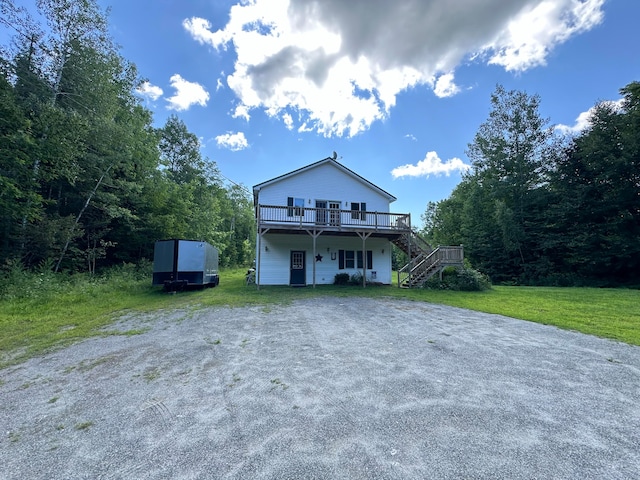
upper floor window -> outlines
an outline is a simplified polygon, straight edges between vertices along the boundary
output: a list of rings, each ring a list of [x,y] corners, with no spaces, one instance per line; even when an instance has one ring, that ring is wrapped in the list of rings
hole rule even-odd
[[[304,212],[304,199],[302,198],[288,197],[287,202],[288,209],[287,210],[287,216],[291,217],[294,216],[302,216]]]
[[[366,203],[362,202],[351,202],[351,218],[355,220],[359,220],[366,221]]]

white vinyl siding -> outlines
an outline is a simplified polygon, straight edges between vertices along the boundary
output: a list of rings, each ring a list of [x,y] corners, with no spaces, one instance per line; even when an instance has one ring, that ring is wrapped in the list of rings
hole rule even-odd
[[[390,213],[390,197],[366,182],[351,175],[332,162],[327,162],[265,184],[257,192],[256,203],[263,206],[278,206],[287,207],[287,217],[299,216],[302,220],[332,226],[339,226],[343,217],[346,222],[352,214],[352,205],[358,204],[357,218],[364,222],[372,212]],[[323,256],[321,261],[316,261],[313,252],[313,241],[310,235],[303,234],[295,235],[265,233],[256,244],[261,250],[255,258],[258,262],[256,276],[261,285],[288,285],[290,280],[290,269],[291,251],[306,251],[306,285],[312,285],[314,264],[316,268],[316,284],[332,284],[337,273],[362,273],[362,240],[356,236],[341,236],[321,235],[317,237],[317,255]],[[371,252],[372,269],[366,269],[367,279],[386,284],[391,284],[391,243],[384,238],[369,238],[366,242],[366,250]],[[340,270],[338,263],[338,250],[354,252],[351,268]],[[317,200],[326,211],[316,215]],[[339,210],[345,211],[342,217],[335,212]],[[360,258],[360,268],[356,267]]]
[[[287,206],[289,198],[300,199],[304,201],[303,206],[315,207],[315,200],[334,200],[340,203],[340,210],[350,210],[352,200],[358,199],[360,204],[364,203],[367,211],[389,213],[389,200],[377,191],[363,183],[347,175],[338,168],[328,163],[262,187],[259,193],[258,203],[264,205]]]
[[[362,256],[362,240],[357,237],[341,237],[320,235],[317,239],[317,255],[323,256],[321,261],[316,261],[313,255],[312,238],[307,235],[299,235],[267,234],[262,236],[260,258],[260,262],[262,269],[260,273],[260,285],[288,285],[290,277],[290,255],[292,250],[306,251],[306,285],[313,285],[313,267],[314,261],[316,266],[316,284],[332,284],[337,273],[346,273],[353,274],[362,273],[362,267],[357,267],[358,255]],[[392,279],[391,262],[391,245],[389,241],[379,238],[369,238],[366,242],[366,250],[371,251],[372,269],[366,269],[367,279],[386,284],[390,284]],[[354,252],[354,268],[339,269],[339,250]]]

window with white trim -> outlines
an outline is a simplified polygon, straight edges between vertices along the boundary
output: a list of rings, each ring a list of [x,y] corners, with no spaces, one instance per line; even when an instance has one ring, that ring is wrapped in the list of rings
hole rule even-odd
[[[355,220],[359,220],[366,221],[367,217],[366,210],[366,202],[351,202],[351,218]]]
[[[287,216],[289,217],[298,216],[302,216],[304,213],[304,198],[287,197],[287,206],[289,207],[287,210]]]
[[[350,269],[363,269],[363,258],[361,250],[353,251],[355,250],[338,250],[339,270]],[[366,250],[366,257],[367,269],[373,269],[373,252],[370,250]]]

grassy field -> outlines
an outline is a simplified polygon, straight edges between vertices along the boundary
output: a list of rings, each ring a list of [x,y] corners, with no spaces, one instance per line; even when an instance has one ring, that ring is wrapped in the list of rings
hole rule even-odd
[[[0,304],[0,368],[17,363],[36,355],[89,337],[110,335],[108,326],[119,317],[127,313],[148,312],[163,309],[196,309],[210,307],[238,307],[249,305],[287,304],[298,299],[325,296],[340,296],[391,297],[442,304],[513,317],[640,345],[640,291],[620,289],[522,287],[496,287],[486,292],[460,292],[413,289],[407,290],[389,286],[358,287],[325,285],[315,288],[264,287],[259,290],[244,284],[244,270],[222,271],[220,285],[216,288],[168,295],[160,289],[151,287],[149,279],[136,279],[126,275],[60,284],[44,281],[39,285],[30,280],[17,294],[4,296]],[[142,332],[134,330],[126,333],[133,335]],[[33,289],[32,293],[24,293],[24,289]]]

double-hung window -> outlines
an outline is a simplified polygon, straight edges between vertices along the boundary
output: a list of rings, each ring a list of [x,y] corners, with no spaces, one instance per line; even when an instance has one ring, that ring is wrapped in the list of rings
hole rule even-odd
[[[304,213],[304,198],[287,197],[287,206],[289,207],[287,210],[287,216],[289,217],[298,216],[302,216]]]
[[[354,257],[354,251],[345,251],[344,254],[344,268],[348,269],[352,269],[355,268]]]
[[[361,250],[353,251],[355,250],[339,250],[339,270],[350,269],[363,269],[363,255]],[[367,269],[373,269],[373,252],[370,250],[366,250],[366,259]]]
[[[366,202],[351,202],[351,218],[355,220],[359,220],[366,221],[367,217],[366,216]]]

